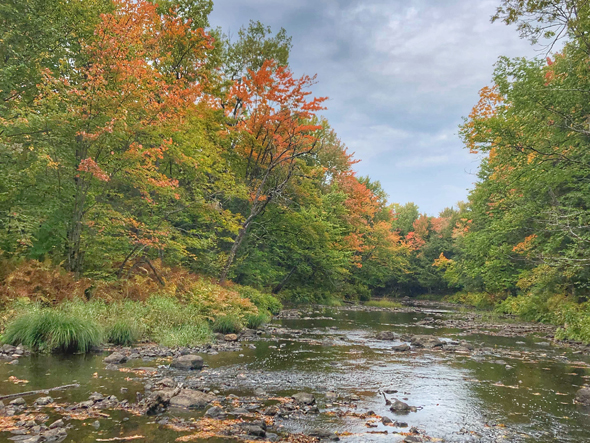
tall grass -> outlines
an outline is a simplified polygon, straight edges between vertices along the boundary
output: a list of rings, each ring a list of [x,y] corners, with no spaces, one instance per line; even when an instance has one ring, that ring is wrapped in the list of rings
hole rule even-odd
[[[3,340],[7,344],[17,345],[21,344],[35,351],[64,352],[62,353],[87,352],[92,346],[100,345],[102,337],[101,330],[95,322],[84,320],[76,316],[64,314],[55,310],[45,308],[32,310],[25,314],[21,315],[7,325]]]
[[[265,324],[269,322],[271,318],[270,314],[264,312],[260,312],[257,314],[246,314],[244,317],[245,327],[252,329],[256,329]]]
[[[219,315],[214,321],[212,325],[212,331],[225,334],[235,333],[239,333],[243,328],[242,322],[239,317],[233,314]]]

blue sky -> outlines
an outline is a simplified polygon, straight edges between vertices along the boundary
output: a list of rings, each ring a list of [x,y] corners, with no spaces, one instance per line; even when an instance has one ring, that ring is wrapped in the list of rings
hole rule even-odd
[[[252,20],[258,20],[278,31],[282,26],[294,40],[290,63],[295,75],[318,74],[318,82],[313,89],[316,96],[329,96],[325,115],[344,143],[362,160],[356,167],[358,172],[380,182],[392,201],[397,203],[416,202],[424,213],[432,215],[466,197],[476,178],[479,159],[464,149],[458,135],[458,127],[478,99],[478,90],[490,83],[494,63],[501,54],[512,57],[542,55],[525,40],[520,39],[516,30],[499,23],[491,24],[489,20],[500,0],[361,0],[217,0],[210,21],[212,26],[235,35],[240,27]]]

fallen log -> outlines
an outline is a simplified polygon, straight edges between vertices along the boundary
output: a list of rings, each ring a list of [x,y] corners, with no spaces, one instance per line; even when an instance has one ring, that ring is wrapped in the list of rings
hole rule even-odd
[[[32,395],[42,394],[46,394],[52,391],[65,390],[65,389],[74,388],[80,387],[80,384],[76,383],[74,384],[64,385],[47,389],[37,390],[11,394],[5,395],[0,396],[0,400],[15,398]]]

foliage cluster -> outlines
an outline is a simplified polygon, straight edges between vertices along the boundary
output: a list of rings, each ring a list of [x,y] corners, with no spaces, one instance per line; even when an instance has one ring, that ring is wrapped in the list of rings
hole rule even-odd
[[[45,303],[89,295],[98,299],[143,301],[157,291],[202,305],[205,317],[216,317],[216,300],[239,311],[246,308],[226,290],[205,280],[194,287],[194,274],[254,288],[243,296],[273,313],[280,305],[261,293],[271,293],[289,301],[306,302],[338,298],[365,299],[396,286],[396,281],[412,274],[411,247],[395,225],[394,209],[378,183],[354,174],[355,161],[321,114],[326,98],[312,95],[315,77],[295,77],[288,66],[292,40],[283,29],[275,33],[261,22],[251,22],[232,38],[208,26],[211,0],[97,0],[78,2],[55,0],[8,1],[0,7],[0,53],[0,250],[4,260],[23,261],[5,280],[15,284],[2,286],[4,300],[33,295]]]

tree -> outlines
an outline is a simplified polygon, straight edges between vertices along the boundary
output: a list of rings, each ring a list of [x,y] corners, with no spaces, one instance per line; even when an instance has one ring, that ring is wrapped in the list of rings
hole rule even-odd
[[[230,121],[229,132],[232,137],[232,145],[242,162],[241,176],[249,190],[249,210],[232,245],[226,264],[220,276],[220,282],[225,281],[236,254],[253,220],[260,215],[271,202],[281,196],[302,161],[320,147],[317,134],[323,126],[313,123],[315,113],[321,110],[325,98],[307,99],[311,93],[306,90],[313,84],[314,79],[306,75],[296,80],[288,69],[278,66],[274,62],[266,61],[258,72],[250,72],[249,77],[245,77],[232,88],[228,102],[232,107],[225,107]]]

